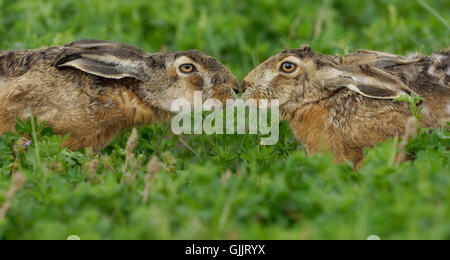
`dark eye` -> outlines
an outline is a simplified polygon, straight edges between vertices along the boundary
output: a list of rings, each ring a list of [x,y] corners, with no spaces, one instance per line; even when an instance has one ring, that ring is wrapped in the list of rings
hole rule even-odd
[[[285,62],[281,65],[280,70],[283,72],[287,73],[291,73],[295,71],[297,67],[298,66],[290,62]]]
[[[196,71],[196,69],[194,65],[192,64],[184,64],[180,66],[179,69],[182,73],[187,73],[185,74],[191,73]]]

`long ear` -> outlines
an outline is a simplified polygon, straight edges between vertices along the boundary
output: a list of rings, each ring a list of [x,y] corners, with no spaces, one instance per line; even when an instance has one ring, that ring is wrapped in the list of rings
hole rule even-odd
[[[419,55],[410,58],[398,55],[382,52],[366,50],[360,50],[355,53],[349,54],[348,55],[339,57],[339,60],[342,65],[357,65],[359,64],[364,65],[364,64],[368,65],[373,66],[379,69],[384,69],[391,68],[396,66],[407,65],[418,61],[423,58]]]
[[[414,92],[399,80],[387,73],[376,68],[366,65],[360,65],[357,69],[350,67],[345,67],[342,69],[333,69],[328,71],[323,77],[324,87],[333,90],[341,88],[347,88],[364,96],[377,99],[394,99],[403,95],[410,95]]]
[[[72,67],[87,73],[107,78],[118,79],[129,77],[135,78],[142,81],[147,81],[150,77],[147,72],[145,58],[148,55],[142,50],[135,47],[123,44],[96,40],[82,40],[65,45],[67,51],[59,59],[56,63],[56,67]]]

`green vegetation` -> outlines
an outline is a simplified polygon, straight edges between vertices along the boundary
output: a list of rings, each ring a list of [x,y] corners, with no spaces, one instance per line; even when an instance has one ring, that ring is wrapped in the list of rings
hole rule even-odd
[[[280,127],[280,142],[274,146],[259,146],[259,137],[254,135],[174,136],[166,124],[151,125],[139,128],[136,149],[126,149],[131,130],[122,134],[98,156],[89,150],[72,152],[61,147],[64,138],[53,134],[43,123],[18,121],[16,133],[0,134],[0,239],[65,239],[70,235],[77,235],[84,239],[365,239],[370,235],[377,235],[384,239],[450,239],[450,133],[445,130],[422,129],[404,145],[396,138],[365,151],[367,155],[359,174],[348,164],[334,165],[331,155],[319,155],[308,158],[284,121]],[[450,1],[425,0],[407,1],[382,0],[378,1],[338,0],[311,1],[255,0],[246,1],[166,0],[144,0],[114,1],[110,0],[72,1],[28,0],[14,1],[0,0],[0,49],[19,49],[61,44],[83,38],[95,38],[125,42],[153,52],[165,48],[178,50],[196,48],[216,56],[241,79],[258,63],[283,49],[308,43],[317,51],[329,54],[343,54],[362,48],[405,54],[418,51],[426,54],[449,46]],[[398,155],[404,154],[415,160],[398,163]],[[412,101],[412,112],[419,117]],[[127,147],[134,148],[132,140]],[[151,160],[156,155],[159,161]]]

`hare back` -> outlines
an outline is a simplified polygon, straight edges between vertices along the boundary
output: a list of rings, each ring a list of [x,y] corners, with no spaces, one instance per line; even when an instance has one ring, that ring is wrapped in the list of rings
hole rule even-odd
[[[40,67],[47,66],[54,62],[61,53],[64,52],[64,48],[60,47],[50,47],[52,48],[47,48],[35,50],[27,50],[5,51],[0,52],[0,76],[3,80],[7,80],[8,78],[20,76],[35,68]]]
[[[32,50],[17,50],[0,52],[0,78],[6,79],[10,77],[15,77],[20,76],[31,70],[37,70],[42,71],[52,67],[66,68],[70,67],[78,69],[87,73],[108,78],[114,78],[118,79],[127,76],[142,79],[147,79],[144,76],[145,58],[148,54],[138,48],[124,44],[97,40],[81,40],[70,43],[62,47],[51,47]]]
[[[433,96],[450,95],[450,52],[441,52],[433,54],[431,57],[423,57],[415,62],[408,64],[394,66],[384,69],[389,73],[397,77],[412,89],[421,95],[428,96]]]

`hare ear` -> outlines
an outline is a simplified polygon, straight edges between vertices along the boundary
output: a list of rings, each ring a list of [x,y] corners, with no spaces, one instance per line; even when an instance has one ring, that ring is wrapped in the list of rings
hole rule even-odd
[[[146,71],[147,66],[145,60],[146,53],[139,49],[128,45],[104,41],[90,40],[82,40],[65,45],[67,51],[59,59],[56,63],[57,68],[66,67],[72,67],[87,73],[106,78],[117,79],[131,77],[143,81],[149,80],[150,76]]]
[[[378,99],[394,99],[399,97],[403,95],[409,95],[412,93],[407,93],[400,90],[386,88],[379,86],[374,85],[356,84],[349,84],[345,86],[345,87],[362,95],[368,97]]]
[[[407,65],[418,61],[423,58],[418,55],[414,57],[406,57],[383,52],[372,51],[368,50],[360,50],[355,53],[340,57],[340,64],[347,65],[364,64],[373,66],[379,69],[383,69],[390,68],[403,65]]]
[[[307,44],[302,44],[299,48],[299,50],[304,52],[308,52],[312,51],[312,48]]]
[[[414,92],[400,81],[388,74],[375,68],[370,68],[366,66],[361,66],[361,71],[356,73],[334,70],[335,77],[324,80],[324,87],[331,89],[347,88],[364,96],[376,99],[394,99],[404,95],[410,95]]]

